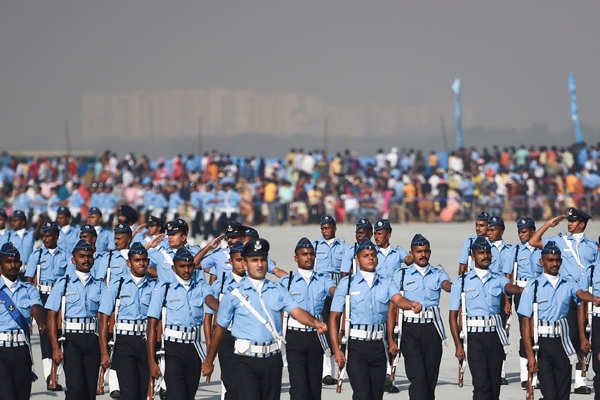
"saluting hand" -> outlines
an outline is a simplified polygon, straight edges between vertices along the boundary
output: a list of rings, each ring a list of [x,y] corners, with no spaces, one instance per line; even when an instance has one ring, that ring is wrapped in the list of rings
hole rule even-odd
[[[158,235],[147,243],[145,247],[147,249],[153,248],[157,246],[163,240],[165,236],[165,234],[160,234]]]
[[[202,375],[204,376],[208,376],[212,374],[214,369],[214,365],[213,363],[208,361],[209,360],[205,360],[202,364]]]
[[[213,250],[219,247],[220,244],[223,239],[224,239],[225,235],[223,234],[221,234],[209,242],[206,246],[209,250]]]
[[[346,364],[346,360],[343,352],[338,349],[337,349],[334,356],[335,356],[335,360],[338,365],[340,370],[343,369],[344,365]]]
[[[422,309],[422,304],[418,302],[412,302],[411,306],[411,310],[415,313],[420,313]]]
[[[560,215],[553,218],[549,221],[551,227],[556,227],[560,222],[566,218],[566,215]]]

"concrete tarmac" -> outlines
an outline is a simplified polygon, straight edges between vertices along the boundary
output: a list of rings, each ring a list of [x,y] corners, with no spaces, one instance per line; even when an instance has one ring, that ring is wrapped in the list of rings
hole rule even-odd
[[[431,265],[441,264],[453,280],[457,275],[457,260],[464,238],[474,232],[473,224],[436,223],[432,224],[413,223],[415,224],[393,225],[392,244],[407,249],[414,234],[421,233],[430,240],[432,248]],[[293,250],[298,239],[303,236],[314,239],[320,236],[319,225],[310,226],[266,226],[258,228],[260,235],[270,241],[271,249],[270,255],[280,267],[287,270],[294,268],[293,257]],[[472,399],[472,389],[471,378],[468,369],[465,377],[464,388],[457,388],[457,361],[454,355],[455,349],[451,337],[444,347],[436,394],[438,399]],[[520,387],[518,344],[519,333],[517,320],[514,310],[510,332],[510,349],[507,356],[506,375],[509,382],[509,386],[501,386],[501,399],[525,399],[525,391]],[[195,399],[204,399],[219,400],[221,387],[219,380],[206,384],[203,377]],[[408,380],[404,372],[403,358],[397,372],[396,385],[402,390],[397,394],[384,394],[385,399],[408,399]],[[350,384],[346,380],[341,394],[335,393],[335,386],[324,386],[322,399],[350,400],[352,395]],[[41,379],[33,385],[32,399],[64,399],[64,392],[45,392],[45,384]],[[354,225],[347,224],[338,226],[337,236],[350,243],[354,243]],[[518,241],[516,226],[513,222],[507,223],[504,240],[511,244]],[[441,296],[441,306],[443,320],[449,335],[448,320],[448,311],[449,295],[443,292]],[[39,348],[39,339],[36,333],[33,338],[36,373],[41,376],[41,362]],[[587,237],[597,240],[600,229],[600,222],[591,221],[586,231]],[[289,382],[287,373],[284,369],[281,399],[289,399]],[[560,226],[549,230],[547,235],[555,235],[561,230],[566,232],[566,222],[562,222]],[[571,399],[593,399],[593,395],[571,395]],[[98,396],[97,399],[108,399],[108,382],[105,383],[105,396]],[[218,379],[219,373],[217,361],[212,379]],[[590,388],[594,374],[590,366],[588,374]],[[535,399],[541,398],[541,391],[535,390]]]

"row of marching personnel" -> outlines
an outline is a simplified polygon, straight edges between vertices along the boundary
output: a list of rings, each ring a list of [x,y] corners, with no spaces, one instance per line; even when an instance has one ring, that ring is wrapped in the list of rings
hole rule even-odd
[[[384,391],[397,391],[393,383],[402,353],[411,399],[433,399],[446,335],[439,307],[440,291],[450,292],[449,328],[456,347],[459,387],[467,366],[472,378],[474,399],[499,399],[513,300],[521,328],[522,385],[530,399],[538,385],[545,399],[568,399],[571,389],[571,356],[578,358],[574,392],[590,394],[584,375],[591,362],[595,371],[600,367],[598,343],[592,346],[600,301],[595,287],[594,266],[598,259],[598,244],[583,235],[590,216],[573,208],[566,215],[553,218],[537,231],[531,218],[517,220],[520,243],[511,247],[503,241],[504,223],[500,217],[480,213],[475,224],[476,235],[466,239],[459,261],[459,277],[453,281],[440,266],[430,266],[431,244],[422,234],[413,235],[408,252],[390,245],[392,229],[388,220],[358,219],[354,245],[336,239],[336,221],[328,215],[321,219],[321,238],[313,241],[301,237],[293,251],[297,269],[286,274],[269,257],[270,244],[253,229],[231,221],[225,225],[225,232],[201,249],[187,244],[188,225],[180,218],[166,224],[166,237],[158,235],[144,245],[139,242],[131,244],[132,230],[126,223],[118,223],[114,231],[115,250],[96,255],[94,227],[82,226],[68,266],[37,262],[26,268],[25,281],[20,280],[20,252],[8,241],[0,249],[0,376],[4,399],[29,399],[34,372],[29,323],[33,317],[39,330],[43,359],[50,352],[51,364],[45,380],[49,390],[65,390],[66,399],[95,399],[98,381],[110,367],[116,372],[121,399],[167,398],[194,399],[202,374],[209,381],[218,356],[224,397],[228,399],[279,399],[281,392],[283,365],[289,369],[291,399],[321,399],[322,384],[335,384],[340,392],[346,373],[355,399],[382,399]],[[57,253],[58,226],[50,220],[42,225],[43,252]],[[542,235],[567,217],[568,233],[547,239]],[[64,389],[56,382],[62,366],[65,377]],[[265,278],[269,271],[281,279],[277,282]],[[228,247],[218,247],[224,238]]]

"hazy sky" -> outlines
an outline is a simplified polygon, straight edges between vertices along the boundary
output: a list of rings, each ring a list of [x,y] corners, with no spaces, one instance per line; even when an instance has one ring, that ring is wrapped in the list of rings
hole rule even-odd
[[[3,142],[26,147],[42,134],[62,140],[64,118],[71,120],[74,137],[80,132],[80,96],[88,92],[185,88],[218,88],[297,92],[317,96],[332,104],[390,103],[397,104],[452,104],[450,85],[456,73],[463,79],[463,102],[474,110],[473,120],[464,122],[500,128],[526,129],[534,123],[546,124],[553,130],[570,129],[567,75],[571,71],[576,74],[581,121],[597,129],[600,125],[600,39],[600,1],[515,0],[493,1],[384,1],[324,0],[280,1],[70,0],[0,0],[0,136]]]

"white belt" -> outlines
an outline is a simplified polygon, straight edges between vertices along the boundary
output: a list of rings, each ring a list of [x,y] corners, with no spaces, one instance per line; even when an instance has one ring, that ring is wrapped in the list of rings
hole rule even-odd
[[[19,343],[26,343],[26,337],[22,330],[18,330],[20,331],[4,332],[0,332],[0,341],[2,342]]]
[[[600,307],[594,305],[592,309],[593,316],[600,316]]]
[[[46,294],[50,293],[53,287],[53,285],[49,284],[40,284],[39,286],[39,290],[42,294]]]
[[[467,319],[467,327],[482,328],[490,327],[494,326],[495,328],[496,324],[495,320],[496,319],[484,317],[486,318],[478,319]]]
[[[354,339],[369,340],[379,340],[383,339],[384,335],[384,331],[382,330],[369,331],[365,330],[355,329],[350,329],[350,338]]]
[[[431,310],[426,310],[419,312],[421,313],[416,313],[409,309],[410,310],[404,310],[403,315],[404,315],[404,319],[410,318],[421,319],[433,319],[434,317],[434,312]]]
[[[300,329],[308,331],[314,331],[315,329],[309,326],[305,325],[301,323],[295,319],[291,317],[290,317],[288,321],[288,328],[293,328]]]
[[[516,285],[519,287],[524,288],[527,284],[527,279],[517,279],[516,281]]]
[[[262,345],[257,344],[245,339],[236,339],[234,345],[234,353],[243,355],[260,354],[266,354],[275,353],[280,351],[280,347],[277,342],[273,342]]]
[[[96,323],[95,321],[93,322],[66,322],[65,325],[65,329],[68,331],[76,331],[91,332],[95,332],[96,330]]]
[[[177,330],[169,328],[165,328],[164,333],[165,338],[169,338],[183,341],[192,342],[197,339],[197,332],[195,328],[193,328],[189,331]]]
[[[121,322],[116,322],[115,327],[117,331],[138,332],[145,332],[146,330],[146,321],[141,321],[133,323]]]
[[[561,334],[561,330],[559,325],[539,325],[538,328],[538,333],[541,335],[559,335]]]

